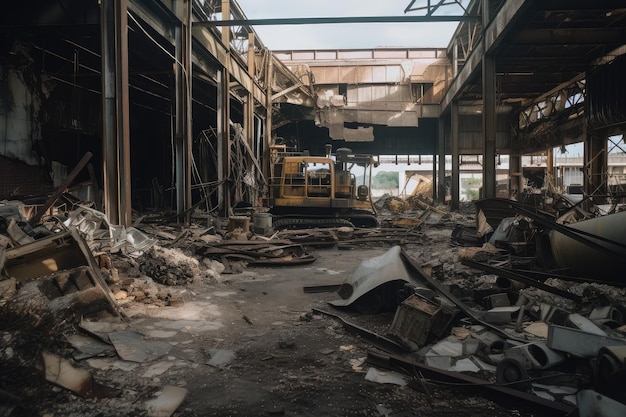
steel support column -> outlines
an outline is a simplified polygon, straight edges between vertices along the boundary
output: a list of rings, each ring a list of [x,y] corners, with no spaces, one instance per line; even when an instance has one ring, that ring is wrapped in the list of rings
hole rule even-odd
[[[229,179],[231,166],[230,163],[231,156],[230,135],[230,70],[229,66],[230,58],[230,26],[224,26],[221,33],[222,43],[226,49],[226,53],[229,57],[225,61],[223,68],[218,72],[217,111],[217,134],[218,176],[219,183],[218,194],[218,205],[221,209],[224,216],[229,216],[231,208],[230,184]],[[222,0],[221,4],[222,16],[222,21],[230,20],[230,0]]]
[[[484,149],[483,166],[482,197],[487,198],[494,198],[496,191],[496,167],[495,163],[496,153],[496,84],[495,57],[488,55],[484,55],[482,62],[482,91],[483,103],[482,114]]]
[[[217,130],[218,178],[219,183],[218,190],[218,206],[221,207],[223,215],[228,216],[231,208],[230,193],[230,185],[228,181],[230,170],[230,102],[229,73],[227,68],[224,68],[218,72],[217,123]]]
[[[111,224],[132,225],[131,215],[132,211],[130,163],[130,143],[128,77],[128,43],[127,0],[102,0],[101,5],[102,82],[103,118],[103,132],[104,210]]]
[[[521,155],[517,154],[511,154],[509,157],[509,196],[512,198],[516,198],[522,187],[522,172]]]
[[[441,117],[438,120],[438,166],[437,183],[434,183],[433,187],[433,191],[437,190],[436,201],[443,204],[445,201],[446,190],[445,183],[446,170],[445,151],[445,132],[446,120]]]
[[[552,147],[547,149],[546,171],[547,179],[546,177],[547,183],[543,185],[549,190],[557,184],[555,184],[554,161],[554,151]]]
[[[266,156],[264,165],[266,179],[273,177],[271,158],[272,132],[272,94],[273,96],[272,86],[274,81],[273,66],[273,55],[271,51],[267,49],[267,55],[266,57],[267,61],[265,73],[266,79],[266,106],[265,129],[265,136],[264,147]]]
[[[181,23],[174,28],[176,62],[174,62],[175,88],[175,127],[174,131],[176,190],[176,205],[179,221],[183,221],[187,227],[190,223],[190,208],[192,204],[191,188],[192,184],[192,172],[191,168],[192,162],[192,88],[191,83],[192,77],[191,50],[192,46],[191,33],[191,0],[176,0],[174,7],[176,15],[180,17]]]
[[[254,97],[251,89],[246,95],[244,106],[244,128],[247,142],[250,148],[254,150]],[[254,33],[249,33],[248,36],[248,55],[247,53],[248,75],[254,80],[255,68],[255,58],[254,47],[255,37]]]
[[[490,21],[489,1],[482,1],[482,13],[483,36],[482,41],[484,54],[482,57],[482,102],[483,140],[484,144],[483,155],[482,197],[487,198],[494,198],[496,194],[496,166],[495,162],[496,152],[496,72],[495,57],[487,52],[489,49],[487,43],[487,31]]]
[[[459,162],[460,156],[459,117],[458,101],[453,101],[450,108],[451,112],[451,146],[452,170],[451,175],[452,179],[451,190],[451,210],[459,210],[460,185],[460,166]]]
[[[255,133],[254,124],[254,97],[251,89],[246,94],[243,108],[244,112],[243,119],[245,137],[250,149],[254,151],[254,137]],[[254,47],[255,37],[253,32],[248,35],[248,52],[247,56],[248,72],[249,76],[254,80],[254,73],[255,69],[254,64]],[[250,196],[252,205],[255,205],[256,199],[256,192],[254,196]],[[251,162],[249,165],[253,171],[256,171]],[[254,172],[249,172],[256,178],[258,175]],[[246,157],[250,163],[252,157]],[[256,159],[257,155],[252,156]]]
[[[584,183],[585,193],[592,196],[598,196],[593,198],[594,203],[599,204],[606,204],[605,197],[608,193],[606,180],[606,176],[608,169],[608,160],[607,156],[608,146],[608,136],[604,130],[589,134],[584,144]]]

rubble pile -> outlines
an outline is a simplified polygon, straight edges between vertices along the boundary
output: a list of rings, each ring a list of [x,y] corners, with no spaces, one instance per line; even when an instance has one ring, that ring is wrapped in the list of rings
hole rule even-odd
[[[356,335],[360,349],[351,348],[350,367],[372,384],[396,384],[406,390],[416,387],[430,398],[448,384],[471,386],[502,401],[511,400],[550,415],[568,415],[595,406],[598,398],[623,414],[625,408],[626,330],[626,287],[619,275],[623,262],[624,246],[613,236],[593,235],[581,223],[564,225],[515,201],[478,201],[478,211],[466,206],[456,214],[420,201],[418,209],[396,213],[378,229],[342,228],[276,231],[270,237],[197,225],[187,229],[174,224],[156,227],[138,220],[131,229],[109,224],[104,215],[90,207],[75,207],[72,212],[45,218],[41,224],[30,225],[27,211],[16,202],[1,208],[0,239],[0,397],[6,400],[0,415],[14,416],[39,415],[43,409],[66,415],[173,415],[190,393],[184,375],[195,368],[203,375],[215,368],[264,374],[267,360],[280,367],[300,349],[311,349],[291,335],[311,340],[321,336],[331,346],[334,339]],[[250,314],[252,303],[229,302],[232,311],[224,317],[219,300],[245,291],[244,281],[256,277],[245,268],[286,266],[307,268],[320,257],[309,253],[308,247],[347,249],[389,248],[383,255],[366,259],[341,283],[306,286],[306,293],[337,292],[332,309],[276,313],[294,317],[293,323],[273,319],[267,329],[259,324],[262,319]],[[287,381],[308,377],[331,381],[316,366],[295,362],[275,390],[294,396]],[[250,328],[237,334],[252,338],[240,350],[226,344],[223,337],[204,339],[204,333],[219,330],[226,322]],[[569,252],[580,244],[600,253],[598,272],[593,268],[567,269]],[[279,329],[278,350],[258,360],[256,369],[243,353],[262,343],[266,331]],[[319,325],[323,317],[340,321],[346,334]],[[303,350],[301,359],[338,367],[331,359],[311,359],[315,353]],[[238,291],[230,291],[222,274],[236,274]],[[409,400],[407,390],[388,395]],[[212,286],[222,286],[222,291],[206,292]],[[328,346],[321,355],[333,355]],[[257,297],[273,296],[262,290]],[[304,384],[311,392],[320,388]],[[614,230],[624,227],[618,219]]]
[[[139,260],[139,268],[142,273],[150,277],[157,282],[166,285],[183,285],[192,283],[196,280],[202,279],[201,272],[207,273],[207,270],[201,271],[200,263],[195,259],[182,253],[181,249],[175,248],[165,248],[155,245]]]
[[[618,210],[611,218],[598,219],[619,228],[602,235],[573,231],[588,230],[582,222],[566,229],[543,214],[533,212],[523,205],[510,201],[480,201],[487,214],[479,217],[472,237],[453,232],[450,249],[435,251],[420,248],[407,251],[394,247],[382,257],[366,261],[339,288],[337,295],[341,298],[332,305],[352,308],[363,315],[395,310],[395,315],[381,343],[381,335],[368,334],[375,346],[387,354],[376,353],[367,358],[371,363],[390,367],[417,368],[433,382],[451,378],[449,371],[480,375],[479,379],[455,375],[457,382],[490,388],[504,386],[513,388],[507,395],[558,415],[569,415],[576,410],[603,409],[618,410],[616,416],[626,412],[624,382],[626,366],[626,326],[623,318],[626,311],[625,284],[617,271],[621,271],[626,247],[620,240],[626,231]],[[586,251],[598,251],[596,261],[576,270],[564,268],[575,261],[567,261],[556,271],[547,268],[546,254],[537,241],[558,233],[568,236],[570,241],[552,240],[555,258],[567,259],[578,244],[588,246]],[[491,224],[489,230],[480,235],[477,231],[487,227],[480,222]],[[465,233],[472,227],[466,224],[461,227]],[[604,256],[606,252],[614,252],[614,256]],[[458,260],[452,258],[457,252]]]

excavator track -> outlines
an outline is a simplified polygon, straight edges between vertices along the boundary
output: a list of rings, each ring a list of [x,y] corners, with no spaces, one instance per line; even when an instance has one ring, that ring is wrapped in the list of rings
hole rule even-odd
[[[315,217],[317,218],[295,217],[280,217],[277,219],[275,218],[273,222],[273,227],[276,229],[297,229],[320,228],[332,228],[348,226],[354,228],[354,224],[345,219],[337,218],[323,218]]]
[[[356,213],[348,216],[348,220],[356,227],[365,228],[371,228],[378,227],[379,223],[375,215],[367,213]]]

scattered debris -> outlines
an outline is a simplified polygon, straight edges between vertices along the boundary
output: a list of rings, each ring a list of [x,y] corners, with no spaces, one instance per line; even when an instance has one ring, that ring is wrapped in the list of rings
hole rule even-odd
[[[336,345],[316,349],[315,364],[345,361],[349,372],[364,372],[363,350],[372,345],[379,353],[367,353],[366,381],[413,387],[433,399],[433,387],[440,383],[468,384],[482,390],[488,398],[509,399],[555,415],[567,415],[578,407],[580,416],[623,414],[626,340],[624,285],[606,270],[620,269],[625,245],[612,233],[622,228],[622,211],[598,219],[588,218],[566,225],[519,202],[499,201],[479,202],[476,227],[469,226],[475,212],[449,214],[419,198],[405,201],[389,200],[385,205],[395,213],[383,215],[382,228],[364,229],[349,227],[274,231],[260,223],[257,236],[243,220],[187,227],[166,223],[164,216],[143,216],[131,229],[109,225],[103,212],[75,204],[49,209],[58,213],[42,218],[45,223],[30,222],[33,211],[18,203],[0,203],[0,358],[3,373],[20,382],[19,390],[0,379],[1,414],[21,410],[33,415],[38,403],[25,406],[42,388],[33,388],[43,376],[60,392],[91,399],[111,398],[152,416],[171,416],[188,396],[183,376],[187,368],[203,366],[210,372],[232,372],[246,356],[238,349],[185,349],[186,343],[200,343],[204,331],[223,327],[222,321],[241,322],[254,338],[263,338],[269,321],[238,309],[236,316],[222,317],[216,306],[216,298],[226,299],[237,292],[217,291],[202,300],[194,299],[196,288],[227,282],[233,274],[254,267],[305,266],[321,259],[310,247],[343,249],[390,246],[385,254],[365,260],[340,283],[308,285],[303,290],[314,297],[335,291],[340,298],[331,302],[338,314],[314,308],[309,312],[280,310],[296,326],[319,326]],[[283,367],[292,355],[310,348],[286,331],[271,348],[281,352],[264,352],[264,357]],[[580,248],[587,254],[586,268],[572,266]],[[116,373],[134,376],[132,385],[109,380]],[[129,315],[148,322],[140,333],[131,325]],[[292,368],[282,385],[301,379]],[[315,324],[328,316],[340,323],[333,326]],[[170,354],[174,348],[190,357],[186,362]],[[272,328],[289,328],[283,319],[271,322]],[[237,279],[256,279],[252,272],[237,274]],[[593,224],[610,223],[611,235]],[[339,330],[358,336],[349,341]],[[389,415],[391,408],[386,404],[378,408]],[[265,288],[257,294],[273,296]]]
[[[45,376],[46,380],[74,392],[83,397],[90,398],[111,398],[120,395],[120,390],[104,386],[94,381],[89,372],[83,369],[73,367],[69,361],[49,352],[43,351],[42,356]]]

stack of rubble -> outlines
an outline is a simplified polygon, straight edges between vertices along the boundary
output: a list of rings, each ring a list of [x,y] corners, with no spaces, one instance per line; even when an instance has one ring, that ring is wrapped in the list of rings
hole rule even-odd
[[[371,363],[386,367],[417,370],[429,380],[475,385],[485,391],[521,401],[551,414],[568,415],[576,410],[584,417],[626,415],[626,325],[624,321],[626,310],[626,286],[620,277],[626,252],[626,244],[620,241],[626,234],[623,212],[608,218],[592,220],[614,225],[613,229],[594,228],[595,234],[590,233],[587,224],[566,227],[515,202],[507,201],[481,202],[482,207],[488,207],[486,219],[480,216],[474,231],[481,230],[481,221],[493,221],[493,228],[482,235],[460,239],[460,234],[453,233],[452,242],[464,246],[457,249],[460,263],[455,269],[435,268],[434,253],[422,265],[404,249],[395,247],[381,257],[363,262],[346,282],[338,286],[339,299],[331,304],[337,307],[349,307],[365,315],[388,310],[396,312],[386,336],[370,335],[369,339],[388,354],[372,353],[368,359]],[[576,271],[564,268],[573,263],[580,244],[602,263],[589,265]],[[552,265],[561,262],[557,271],[545,268],[547,253],[537,254],[538,241],[549,239],[552,258]],[[574,273],[595,271],[593,280]],[[494,222],[494,213],[502,216]]]

